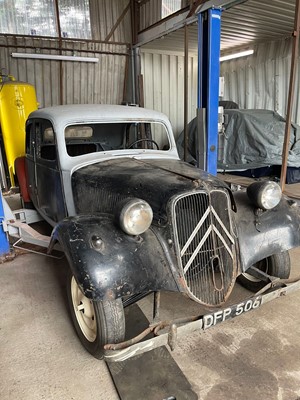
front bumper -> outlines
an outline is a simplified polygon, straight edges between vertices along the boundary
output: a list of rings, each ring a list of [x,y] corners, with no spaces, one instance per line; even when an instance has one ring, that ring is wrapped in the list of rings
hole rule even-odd
[[[214,312],[202,315],[173,320],[159,322],[152,324],[143,332],[134,338],[122,343],[105,345],[104,359],[108,362],[120,362],[164,345],[168,345],[173,351],[179,338],[184,337],[188,334],[195,331],[204,331],[220,323],[236,317],[250,311],[258,308],[262,305],[271,301],[279,297],[287,295],[300,289],[300,277],[286,280],[279,279],[270,283],[259,292],[253,296],[246,299],[237,304],[227,307],[221,308]],[[152,338],[144,341],[140,341],[151,332],[156,336]],[[163,329],[164,332],[160,334]]]

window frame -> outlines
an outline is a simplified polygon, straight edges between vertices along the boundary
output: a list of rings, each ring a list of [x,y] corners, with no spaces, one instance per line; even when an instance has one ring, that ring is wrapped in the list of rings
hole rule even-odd
[[[40,163],[44,163],[56,169],[58,169],[59,164],[59,160],[57,147],[56,134],[53,125],[50,120],[46,119],[35,119],[35,129],[36,151],[35,150],[36,156],[36,161]],[[55,158],[47,158],[42,155],[42,147],[52,146],[55,150]],[[50,127],[51,127],[53,131],[53,143],[45,143],[43,136],[45,130]]]

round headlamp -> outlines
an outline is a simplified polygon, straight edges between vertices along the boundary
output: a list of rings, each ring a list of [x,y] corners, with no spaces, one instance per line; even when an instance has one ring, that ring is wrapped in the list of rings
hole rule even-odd
[[[127,234],[132,235],[138,235],[144,233],[150,226],[152,222],[153,217],[153,213],[151,208],[149,204],[145,201],[140,199],[132,199],[125,204],[122,209],[120,215],[120,223],[121,227]]]
[[[248,196],[252,203],[253,203],[259,208],[264,210],[268,210],[273,208],[277,206],[280,201],[282,196],[282,192],[280,186],[275,182],[268,181],[266,182],[256,182],[252,184],[247,188],[247,192]]]

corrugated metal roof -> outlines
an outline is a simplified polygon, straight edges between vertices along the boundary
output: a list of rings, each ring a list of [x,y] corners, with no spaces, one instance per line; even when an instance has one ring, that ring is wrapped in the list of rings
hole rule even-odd
[[[263,42],[277,39],[291,35],[293,30],[295,6],[295,0],[268,0],[264,1],[258,0],[249,0],[222,12],[221,50],[227,51],[236,47],[244,47],[250,44]],[[182,52],[184,48],[184,30],[180,29],[162,38],[156,40],[144,46],[146,48],[167,51],[171,51]],[[197,25],[195,24],[189,28],[189,46],[191,52],[197,52]]]
[[[272,40],[284,36],[288,36],[293,32],[295,5],[295,0],[270,0],[266,1],[256,0],[249,0],[244,3],[230,9],[223,13],[222,23],[221,46],[222,50],[255,42],[260,42]]]

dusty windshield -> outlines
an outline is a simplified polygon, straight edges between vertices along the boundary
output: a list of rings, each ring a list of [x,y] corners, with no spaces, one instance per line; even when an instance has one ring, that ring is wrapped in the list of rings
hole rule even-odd
[[[65,130],[65,138],[67,153],[71,156],[76,156],[96,152],[100,152],[124,150],[133,149],[137,149],[144,152],[153,150],[168,151],[170,146],[167,130],[163,124],[156,122],[123,122],[121,123],[106,123],[80,124],[68,126]]]

